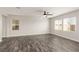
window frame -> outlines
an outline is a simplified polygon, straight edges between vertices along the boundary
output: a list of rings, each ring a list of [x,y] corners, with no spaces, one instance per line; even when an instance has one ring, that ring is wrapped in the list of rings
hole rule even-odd
[[[76,32],[76,30],[77,18],[76,16],[71,16],[73,17],[68,17],[57,20],[59,19],[55,19],[54,22],[54,30],[56,31],[60,31],[69,32]],[[73,31],[72,30],[64,31],[64,19],[66,19],[67,18],[75,18],[75,30]],[[59,29],[55,29],[56,23],[55,25],[55,21],[59,20],[57,21],[62,20],[61,23],[62,21],[62,29],[61,30]]]

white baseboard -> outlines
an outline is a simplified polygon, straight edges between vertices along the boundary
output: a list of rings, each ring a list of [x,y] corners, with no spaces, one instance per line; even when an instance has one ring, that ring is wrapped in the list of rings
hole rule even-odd
[[[69,39],[73,41],[79,42],[78,40],[65,36],[53,33],[55,34],[52,35],[56,35],[62,37]],[[51,32],[51,34],[52,34],[52,33]]]
[[[79,42],[78,40],[71,38],[69,38],[69,37],[57,34],[54,33],[53,35],[55,35],[66,38],[74,41]],[[3,38],[8,37],[14,37],[25,36],[30,36],[25,34],[24,35],[20,35],[14,36],[3,36]],[[40,34],[29,34],[32,35],[42,35]],[[45,34],[53,34],[51,33],[42,33]],[[1,39],[0,41],[2,41]]]
[[[8,37],[14,37],[25,36],[29,36],[32,35],[30,36],[35,35],[42,35],[40,34],[28,34],[30,35],[25,34],[23,35],[17,35],[7,36],[3,36],[3,38]],[[49,33],[42,33],[45,34],[51,34]]]

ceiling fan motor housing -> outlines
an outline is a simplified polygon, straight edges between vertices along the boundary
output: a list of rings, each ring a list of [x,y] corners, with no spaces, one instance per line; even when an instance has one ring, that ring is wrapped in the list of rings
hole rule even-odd
[[[44,15],[47,15],[46,11],[44,11]]]

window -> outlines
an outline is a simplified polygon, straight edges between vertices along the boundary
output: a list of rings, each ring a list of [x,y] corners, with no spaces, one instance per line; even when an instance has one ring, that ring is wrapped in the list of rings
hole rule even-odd
[[[62,30],[62,20],[55,20],[55,30]]]
[[[13,20],[12,23],[12,30],[19,30],[19,20]]]
[[[54,24],[55,22],[55,30],[59,30],[68,31],[75,31],[76,29],[76,17],[69,17],[71,18],[66,18],[59,20],[55,20]]]
[[[72,18],[67,18],[63,19],[63,31],[75,31],[76,21],[76,17],[70,17]]]

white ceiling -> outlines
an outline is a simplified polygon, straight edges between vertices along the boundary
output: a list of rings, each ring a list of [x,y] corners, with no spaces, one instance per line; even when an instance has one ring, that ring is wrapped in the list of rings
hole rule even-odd
[[[10,15],[8,14],[13,15],[43,15],[43,11],[47,11],[53,14],[52,17],[54,17],[65,13],[73,11],[79,9],[78,7],[22,7],[18,8],[14,7],[0,7],[0,14],[6,15]]]

